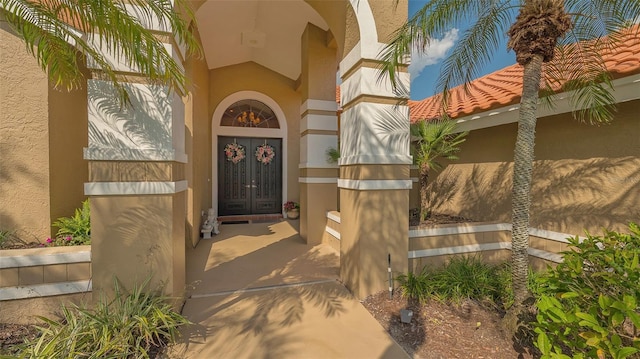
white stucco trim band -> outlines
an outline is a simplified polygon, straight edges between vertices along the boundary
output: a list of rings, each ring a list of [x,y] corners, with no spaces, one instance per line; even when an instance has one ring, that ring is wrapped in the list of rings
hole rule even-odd
[[[338,108],[338,105],[336,101],[332,101],[313,99],[307,99],[301,106],[300,110],[300,114],[304,114],[307,110],[319,110],[324,111],[337,112]]]
[[[334,237],[339,240],[341,239],[341,236],[339,232],[338,232],[334,229],[327,226],[325,227],[325,231]]]
[[[341,85],[340,93],[341,97],[341,105],[345,107],[356,98],[364,95],[393,98],[397,98],[398,96],[391,83],[390,79],[386,77],[379,79],[379,69],[362,67],[353,72]],[[409,88],[410,78],[409,73],[401,73],[397,74],[399,82],[406,88]]]
[[[330,163],[316,164],[311,164],[307,162],[303,162],[305,163],[300,163],[298,167],[300,169],[337,169],[339,168],[337,164]]]
[[[339,162],[340,166],[348,165],[369,164],[392,164],[396,165],[407,164],[412,163],[413,159],[410,155],[356,155],[350,156],[340,157]]]
[[[404,190],[412,188],[412,182],[409,180],[358,180],[342,179],[338,179],[338,187],[347,189],[360,190]]]
[[[65,282],[24,286],[8,287],[0,288],[0,301],[9,300],[43,297],[88,292],[92,291],[92,285],[91,280],[83,280],[79,281]]]
[[[337,115],[327,115],[309,114],[301,118],[300,129],[300,134],[308,130],[338,131],[337,119]]]
[[[470,225],[464,225],[448,227],[434,228],[413,230],[409,230],[409,238],[428,237],[447,235],[502,231],[512,231],[512,224],[506,223],[494,223],[496,224]],[[532,236],[564,243],[569,243],[567,238],[575,236],[565,233],[533,228],[529,228],[529,234]],[[580,240],[584,240],[584,237],[579,237]]]
[[[85,195],[93,196],[106,195],[152,195],[175,194],[186,190],[188,186],[187,180],[180,180],[182,181],[170,182],[169,181],[163,182],[90,182],[84,184],[84,191]]]
[[[412,259],[428,257],[457,254],[485,251],[496,250],[511,249],[511,243],[505,242],[497,242],[495,243],[477,244],[473,244],[461,246],[447,247],[432,249],[414,250],[408,252],[408,258]]]
[[[85,160],[106,161],[170,161],[182,163],[188,163],[188,156],[184,153],[179,153],[173,149],[137,149],[111,148],[85,147],[83,150],[83,157]]]
[[[447,255],[470,253],[497,250],[511,250],[512,246],[510,242],[495,242],[497,243],[475,244],[460,246],[431,249],[409,251],[408,256],[409,259],[413,259],[438,256]],[[528,255],[558,263],[562,262],[562,256],[558,254],[542,250],[532,248],[528,248]]]
[[[338,183],[338,178],[322,177],[300,177],[298,181],[299,183],[314,184],[334,184]]]
[[[341,217],[336,215],[331,212],[327,212],[327,218],[337,223],[341,223]]]
[[[82,263],[91,262],[91,251],[83,251],[79,252],[32,255],[8,256],[1,256],[0,269],[11,268],[16,268],[36,266],[60,264]]]
[[[495,224],[473,225],[463,225],[447,227],[433,228],[425,229],[409,230],[409,238],[426,237],[460,234],[462,234],[502,231],[511,231],[511,224],[503,223],[499,223]]]

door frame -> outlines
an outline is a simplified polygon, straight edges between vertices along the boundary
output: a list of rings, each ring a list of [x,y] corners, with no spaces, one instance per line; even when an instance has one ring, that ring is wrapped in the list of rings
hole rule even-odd
[[[287,172],[288,155],[287,140],[287,120],[285,114],[275,100],[268,96],[262,93],[254,91],[239,91],[224,98],[217,106],[212,117],[211,149],[212,153],[212,176],[210,181],[212,189],[212,207],[217,218],[218,214],[218,136],[254,137],[261,138],[277,138],[282,140],[282,191],[283,201],[287,198],[288,193]],[[268,128],[240,127],[220,126],[221,119],[226,109],[234,103],[238,101],[247,99],[256,100],[261,102],[268,106],[272,109],[278,120],[280,128],[276,129]],[[253,154],[247,153],[247,157]],[[284,214],[282,207],[280,211]]]

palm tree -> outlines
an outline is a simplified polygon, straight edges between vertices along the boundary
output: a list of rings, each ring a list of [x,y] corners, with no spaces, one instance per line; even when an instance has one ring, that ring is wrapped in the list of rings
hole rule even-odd
[[[462,22],[471,20],[471,24],[446,60],[437,82],[441,95],[443,111],[447,109],[448,90],[459,84],[466,84],[476,77],[480,68],[491,60],[492,54],[497,48],[504,33],[508,34],[508,48],[515,51],[517,62],[523,66],[523,88],[519,112],[518,128],[514,159],[512,214],[512,269],[515,304],[511,312],[511,321],[522,310],[521,305],[529,295],[527,287],[528,267],[528,236],[531,178],[534,155],[536,116],[539,94],[553,102],[553,93],[573,90],[571,99],[576,119],[593,123],[610,122],[615,110],[615,101],[611,93],[611,78],[600,55],[603,49],[615,47],[624,32],[640,13],[640,2],[636,0],[594,0],[590,1],[576,0],[430,0],[399,29],[381,54],[383,75],[388,75],[393,83],[397,83],[397,71],[403,67],[406,57],[414,47],[424,50],[431,39],[439,36]]]
[[[421,120],[411,125],[410,129],[411,135],[414,145],[412,148],[414,161],[419,168],[420,180],[420,218],[423,220],[430,216],[431,212],[428,206],[428,194],[427,187],[430,170],[440,170],[442,167],[438,160],[442,158],[453,160],[457,159],[456,153],[459,152],[459,145],[465,141],[464,137],[469,133],[466,132],[454,133],[456,126],[455,121],[448,119],[443,119],[439,120]]]
[[[28,50],[35,58],[56,88],[69,90],[79,87],[85,80],[81,64],[85,59],[92,62],[99,71],[93,75],[111,81],[121,102],[128,103],[128,96],[114,65],[107,54],[113,54],[120,61],[130,68],[136,69],[150,81],[167,85],[180,94],[186,93],[186,78],[182,68],[167,51],[157,33],[143,25],[158,22],[162,29],[169,29],[178,42],[185,44],[189,55],[200,56],[201,50],[189,27],[195,16],[185,0],[81,0],[59,0],[45,1],[23,0],[0,0],[0,10],[17,34],[23,38]],[[136,16],[126,11],[133,6],[137,7]]]

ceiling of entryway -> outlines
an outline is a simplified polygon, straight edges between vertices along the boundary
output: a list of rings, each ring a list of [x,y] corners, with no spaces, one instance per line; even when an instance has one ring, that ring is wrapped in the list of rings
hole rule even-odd
[[[307,24],[311,23],[327,31],[328,26],[321,16],[302,0],[208,0],[198,9],[196,14],[207,63],[211,69],[252,61],[294,80],[299,77],[301,69],[301,36]]]

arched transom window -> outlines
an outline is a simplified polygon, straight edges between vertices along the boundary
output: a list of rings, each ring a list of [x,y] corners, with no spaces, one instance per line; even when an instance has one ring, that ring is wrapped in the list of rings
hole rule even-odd
[[[272,128],[276,129],[280,128],[278,120],[271,108],[259,101],[250,99],[246,99],[234,103],[226,109],[222,117],[220,126],[247,127]]]

